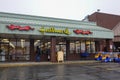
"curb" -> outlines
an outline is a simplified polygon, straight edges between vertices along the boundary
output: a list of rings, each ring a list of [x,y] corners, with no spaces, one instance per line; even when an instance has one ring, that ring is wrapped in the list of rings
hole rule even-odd
[[[12,62],[8,63],[0,63],[0,68],[3,67],[16,67],[29,66],[43,65],[53,65],[66,64],[85,64],[98,63],[98,61],[66,61],[64,62],[58,62],[60,63],[54,62],[17,62],[19,63],[14,62],[10,63]]]

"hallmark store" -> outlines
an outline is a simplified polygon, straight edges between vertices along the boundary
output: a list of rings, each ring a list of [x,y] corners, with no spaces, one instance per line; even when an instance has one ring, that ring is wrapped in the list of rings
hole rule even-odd
[[[40,61],[48,61],[55,62],[57,61],[56,57],[56,53],[61,49],[63,50],[64,54],[64,60],[70,61],[71,60],[77,60],[94,59],[94,55],[96,52],[103,51],[111,51],[113,47],[112,48],[113,43],[112,45],[113,32],[110,30],[96,25],[95,23],[91,22],[80,21],[74,20],[63,19],[44,17],[37,16],[23,15],[19,14],[7,13],[0,12],[0,61],[5,62],[18,61],[36,61],[38,54],[36,53],[38,47],[40,50],[40,55],[39,53],[40,59]],[[85,52],[89,53],[89,56],[86,58],[81,57],[81,53],[82,53]]]

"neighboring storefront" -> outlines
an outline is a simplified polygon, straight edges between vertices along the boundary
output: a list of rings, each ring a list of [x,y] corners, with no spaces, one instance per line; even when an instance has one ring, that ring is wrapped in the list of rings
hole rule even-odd
[[[95,23],[78,21],[74,20],[61,19],[55,18],[42,17],[38,16],[23,15],[19,14],[3,13],[1,11],[0,16],[0,52],[3,54],[0,54],[0,60],[3,61],[35,61],[37,53],[36,55],[36,51],[38,46],[40,49],[41,54],[40,55],[40,61],[48,61],[48,57],[49,57],[51,62],[56,62],[56,56],[57,50],[58,52],[61,47],[64,52],[64,59],[67,60],[79,60],[83,58],[79,55],[83,52],[88,52],[90,56],[89,55],[88,59],[93,59],[94,52],[95,53],[99,51],[108,51],[112,50],[112,43],[113,33],[111,30],[97,26],[96,25]]]
[[[94,22],[92,21],[96,22],[97,25],[111,30],[115,33],[114,34],[113,43],[114,47],[113,51],[116,52],[120,52],[120,32],[119,34],[120,28],[120,15],[106,13],[98,12],[94,12],[94,13],[88,16],[88,20]]]

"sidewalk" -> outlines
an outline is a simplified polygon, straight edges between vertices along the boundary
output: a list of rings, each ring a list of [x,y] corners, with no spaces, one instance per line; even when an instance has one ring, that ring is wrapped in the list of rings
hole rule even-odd
[[[59,62],[60,63],[54,62],[0,62],[0,67],[13,67],[24,66],[28,66],[41,65],[49,65],[62,64],[82,64],[95,63],[99,62],[100,61],[90,60],[86,60],[82,61],[71,61]]]

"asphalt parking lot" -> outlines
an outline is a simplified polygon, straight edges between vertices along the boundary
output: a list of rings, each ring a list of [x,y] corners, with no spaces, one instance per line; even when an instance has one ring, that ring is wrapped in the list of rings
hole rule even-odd
[[[74,63],[76,64],[63,64],[47,65],[40,65],[26,66],[10,67],[1,67],[0,70],[0,80],[120,80],[120,63],[88,63],[82,64],[78,63],[80,64]]]

